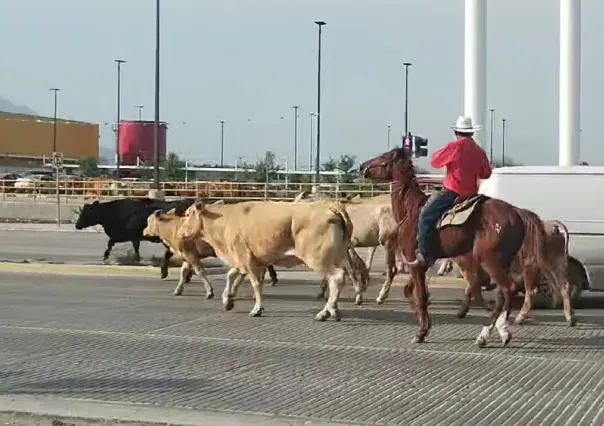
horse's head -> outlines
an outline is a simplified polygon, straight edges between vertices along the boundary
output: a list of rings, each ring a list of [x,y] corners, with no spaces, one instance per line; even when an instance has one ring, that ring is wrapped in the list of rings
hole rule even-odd
[[[360,173],[363,177],[368,178],[385,181],[394,181],[394,176],[411,179],[415,176],[415,170],[409,155],[405,149],[401,148],[395,148],[375,158],[362,163],[359,168]]]

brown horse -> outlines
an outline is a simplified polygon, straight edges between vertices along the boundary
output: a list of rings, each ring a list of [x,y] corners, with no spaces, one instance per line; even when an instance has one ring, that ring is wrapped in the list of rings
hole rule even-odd
[[[464,222],[450,226],[444,226],[432,233],[434,238],[430,241],[430,257],[434,259],[459,257],[467,254],[491,276],[497,285],[497,302],[488,323],[482,330],[475,343],[482,348],[485,344],[495,326],[503,343],[507,345],[512,337],[507,328],[511,307],[511,294],[513,290],[513,284],[510,278],[510,267],[524,240],[524,225],[515,207],[503,201],[480,195],[473,200],[457,200],[456,204],[468,201],[470,213]],[[417,183],[415,169],[408,153],[402,148],[396,148],[360,165],[360,169],[362,176],[392,182],[392,191],[391,196],[394,215],[399,225],[398,236],[398,247],[405,263],[411,266],[411,279],[405,289],[406,296],[410,298],[412,308],[418,320],[419,327],[414,340],[418,344],[425,340],[431,327],[427,306],[426,268],[415,261],[410,262],[406,259],[415,259],[417,224],[419,215],[428,198]]]

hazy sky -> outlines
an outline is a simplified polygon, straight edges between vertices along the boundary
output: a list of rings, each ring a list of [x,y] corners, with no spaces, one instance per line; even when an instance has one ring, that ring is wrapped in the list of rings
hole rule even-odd
[[[268,149],[274,150],[282,163],[286,154],[293,163],[293,104],[300,104],[299,165],[308,165],[309,113],[316,108],[316,80],[317,18],[327,21],[323,34],[322,157],[349,153],[365,159],[387,149],[387,125],[392,124],[392,143],[400,143],[404,120],[403,60],[414,63],[410,73],[410,131],[429,137],[431,151],[442,146],[451,138],[450,125],[463,110],[463,0],[162,0],[161,118],[169,123],[168,148],[191,160],[218,162],[220,149],[220,120],[226,120],[225,160],[234,163],[239,155],[250,162]],[[136,119],[135,105],[144,104],[144,119],[153,119],[154,70],[154,0],[4,0],[0,20],[2,59],[0,63],[0,95],[17,104],[24,104],[43,114],[52,114],[52,86],[61,88],[58,113],[64,117],[102,123],[115,121],[116,57],[129,61],[123,67],[122,117]],[[520,162],[539,164],[558,163],[558,108],[559,0],[488,0],[488,106],[496,109],[495,158],[501,155],[501,116],[508,118],[506,152]],[[582,158],[593,164],[604,164],[604,151],[599,140],[604,128],[601,110],[604,31],[601,26],[604,10],[603,0],[582,0]],[[112,132],[102,124],[101,144],[112,145]]]

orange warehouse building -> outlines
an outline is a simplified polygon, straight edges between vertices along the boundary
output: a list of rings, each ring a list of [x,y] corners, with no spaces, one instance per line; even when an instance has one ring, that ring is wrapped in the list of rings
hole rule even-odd
[[[53,118],[3,112],[0,112],[0,157],[33,158],[49,157],[53,151]],[[90,157],[98,158],[99,152],[99,125],[90,123],[69,120],[57,119],[57,151],[62,153],[64,158],[75,160]]]

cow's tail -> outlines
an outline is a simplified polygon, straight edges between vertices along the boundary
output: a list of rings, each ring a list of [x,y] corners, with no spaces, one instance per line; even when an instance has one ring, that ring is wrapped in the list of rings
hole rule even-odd
[[[542,275],[546,280],[553,294],[557,294],[562,289],[565,284],[563,277],[559,276],[554,267],[548,260],[547,251],[547,235],[544,223],[535,213],[527,210],[521,210],[519,213],[525,228],[525,237],[522,249],[525,256],[530,256]]]
[[[345,239],[350,246],[350,240],[352,236],[353,230],[353,224],[347,211],[345,205],[339,202],[333,202],[328,205],[329,210],[337,216],[342,226],[345,235]]]
[[[344,268],[360,291],[365,291],[370,280],[369,271],[364,261],[356,252],[352,246],[351,239],[353,231],[353,224],[344,204],[337,202],[331,202],[328,207],[339,219],[339,220],[344,232],[344,238],[347,249],[346,256],[344,260]]]

